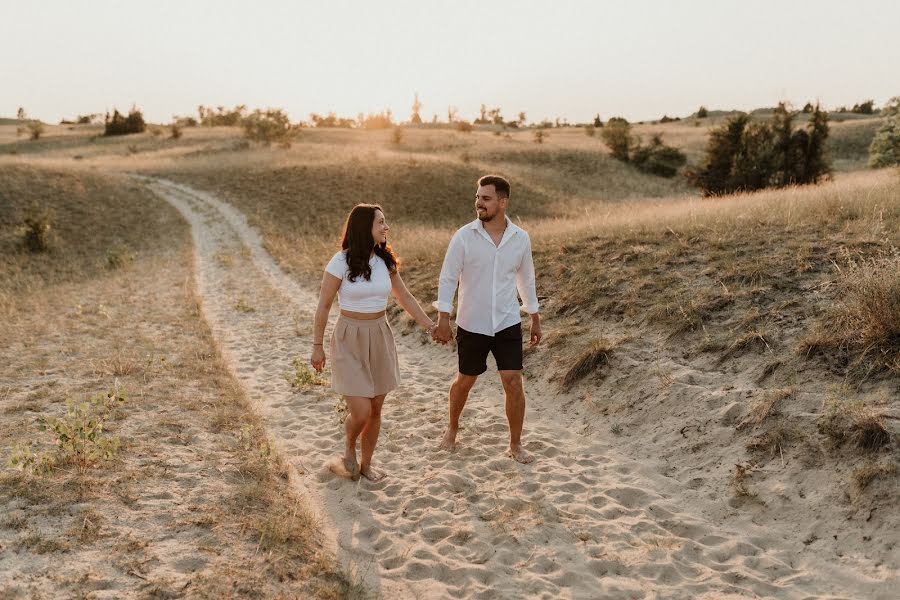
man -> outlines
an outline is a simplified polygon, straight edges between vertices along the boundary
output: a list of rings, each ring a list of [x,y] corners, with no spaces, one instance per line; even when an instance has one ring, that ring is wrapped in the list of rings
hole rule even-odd
[[[510,195],[510,183],[498,175],[488,175],[479,179],[475,200],[477,219],[457,231],[450,242],[439,279],[438,300],[433,304],[439,310],[439,322],[432,335],[435,340],[445,344],[453,338],[449,316],[457,286],[459,291],[457,317],[458,372],[449,392],[449,424],[439,448],[451,451],[455,449],[459,420],[471,389],[479,376],[487,370],[487,354],[493,354],[505,392],[505,406],[510,432],[509,456],[521,463],[530,463],[534,458],[520,445],[526,404],[522,376],[523,353],[520,309],[515,292],[523,299],[523,309],[531,315],[530,346],[535,347],[541,340],[541,329],[535,285],[535,274],[529,236],[506,216]]]

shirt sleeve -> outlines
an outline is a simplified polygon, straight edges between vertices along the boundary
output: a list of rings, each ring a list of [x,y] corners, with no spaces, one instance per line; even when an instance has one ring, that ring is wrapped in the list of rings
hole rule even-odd
[[[345,254],[343,252],[339,252],[334,255],[325,268],[326,272],[338,278],[343,280],[347,270],[347,266]]]
[[[530,314],[535,314],[539,312],[539,306],[536,291],[535,271],[532,254],[530,238],[526,235],[526,241],[525,246],[519,267],[516,274],[516,284],[519,295],[523,303],[521,309]]]
[[[463,266],[465,254],[465,245],[461,233],[457,232],[450,241],[444,260],[439,279],[438,292],[438,299],[432,305],[440,312],[450,313],[453,308],[453,301]]]

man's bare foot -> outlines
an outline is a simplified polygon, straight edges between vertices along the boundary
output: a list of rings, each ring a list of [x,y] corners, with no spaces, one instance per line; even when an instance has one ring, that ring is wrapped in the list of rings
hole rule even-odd
[[[510,445],[508,453],[509,456],[518,462],[524,464],[530,464],[534,459],[533,455],[525,450],[521,445]]]
[[[374,482],[378,482],[382,480],[386,477],[386,473],[374,468],[370,465],[360,466],[360,474],[364,477],[370,481]]]
[[[442,440],[439,445],[438,450],[445,450],[449,452],[453,452],[456,447],[456,431],[448,428],[445,432]]]
[[[326,462],[326,467],[332,472],[341,477],[353,480],[358,480],[359,477],[358,464],[355,473],[350,467],[352,466],[341,455],[335,455]]]

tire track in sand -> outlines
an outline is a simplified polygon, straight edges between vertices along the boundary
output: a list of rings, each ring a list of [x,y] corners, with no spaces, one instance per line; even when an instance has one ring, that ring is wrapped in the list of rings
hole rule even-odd
[[[505,457],[507,430],[501,389],[492,369],[478,382],[469,400],[460,434],[461,447],[453,454],[435,451],[446,418],[445,391],[456,369],[455,357],[445,348],[397,336],[403,384],[386,399],[376,463],[390,475],[380,483],[346,481],[328,472],[322,465],[341,449],[343,430],[335,410],[336,396],[323,386],[295,393],[284,378],[296,356],[305,362],[311,339],[295,332],[295,319],[310,323],[318,300],[315,293],[298,285],[277,266],[241,213],[212,195],[162,179],[135,176],[180,211],[192,226],[198,288],[202,309],[232,371],[267,424],[273,443],[292,469],[294,488],[307,500],[342,563],[378,596],[396,598],[616,598],[829,597],[817,587],[815,574],[793,566],[791,557],[764,531],[727,532],[678,503],[673,483],[646,465],[623,457],[604,441],[574,433],[555,415],[555,401],[542,401],[541,384],[530,383],[525,442],[536,457],[534,465],[522,466]]]

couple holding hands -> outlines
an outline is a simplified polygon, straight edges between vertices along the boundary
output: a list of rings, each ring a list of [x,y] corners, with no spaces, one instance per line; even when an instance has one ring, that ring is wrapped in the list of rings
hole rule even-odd
[[[525,412],[525,397],[522,376],[523,350],[520,311],[517,293],[531,317],[530,346],[536,346],[542,338],[529,234],[511,222],[506,214],[510,196],[510,183],[501,176],[489,175],[480,178],[474,200],[477,219],[457,230],[449,244],[440,275],[436,307],[440,316],[435,324],[405,286],[399,272],[399,261],[387,241],[388,225],[381,206],[360,203],[350,211],[343,228],[341,247],[326,266],[314,321],[313,347],[309,363],[320,373],[325,366],[324,332],[332,304],[337,294],[341,310],[330,341],[332,388],[344,397],[350,414],[345,421],[346,440],[343,464],[347,476],[355,480],[361,476],[376,482],[386,475],[371,465],[379,434],[382,408],[386,395],[399,385],[400,376],[393,334],[384,314],[389,294],[439,343],[446,344],[454,338],[450,323],[453,298],[458,286],[457,332],[458,372],[449,389],[449,422],[439,448],[454,451],[460,416],[476,378],[487,370],[487,354],[493,354],[505,392],[505,406],[510,432],[509,456],[521,463],[530,463],[534,458],[522,447],[521,438]],[[357,459],[357,439],[362,450]]]

